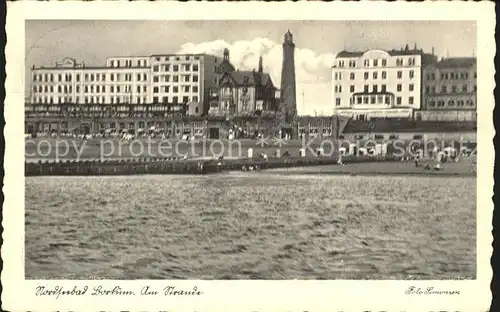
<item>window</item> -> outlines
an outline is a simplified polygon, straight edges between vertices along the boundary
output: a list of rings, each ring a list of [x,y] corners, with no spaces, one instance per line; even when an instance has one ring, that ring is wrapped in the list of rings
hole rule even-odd
[[[397,78],[400,79],[402,78],[402,71],[398,71],[397,74]]]
[[[179,82],[179,77],[177,76],[173,76],[173,82]]]
[[[378,66],[378,59],[374,59],[373,62],[373,66],[376,66],[374,67]]]
[[[153,87],[153,93],[158,93],[159,91],[158,92],[159,88],[157,87]]]
[[[467,85],[463,85],[462,88],[462,92],[465,92],[463,93],[467,92],[468,88]]]
[[[436,93],[436,87],[435,86],[431,86],[431,93],[434,94]]]
[[[402,84],[398,84],[397,87],[397,91],[400,92],[402,91]]]
[[[382,95],[378,95],[377,98],[377,103],[379,104],[383,103],[383,96]]]
[[[397,105],[401,105],[402,103],[402,98],[401,97],[397,97],[396,100]]]
[[[197,86],[193,86],[193,90],[192,88],[193,93],[197,93],[198,91],[198,87]]]
[[[198,96],[193,96],[192,101],[194,102],[198,102]]]
[[[186,82],[190,82],[190,75],[185,75],[184,78],[185,83]]]
[[[409,72],[409,78],[412,79],[414,78],[414,72],[415,71],[411,70]]]
[[[341,104],[341,99],[340,98],[336,98],[336,106],[340,106]]]
[[[341,60],[338,62],[338,66],[340,67],[344,67],[344,65],[345,65],[343,60]]]
[[[427,86],[425,88],[425,93],[428,94],[430,93],[430,88],[431,87]]]
[[[183,103],[185,103],[189,102],[189,97],[188,96],[184,96],[183,99]]]
[[[158,103],[158,98],[159,97],[155,96],[153,98],[153,103],[156,104]]]
[[[415,58],[409,58],[408,61],[408,65],[411,66],[415,65]]]
[[[178,88],[179,87],[175,86],[173,88],[173,93],[178,93]]]
[[[376,97],[374,96],[370,96],[370,102],[371,104],[375,104],[376,102]]]
[[[387,92],[386,89],[386,85],[384,84],[382,85],[381,86],[381,92],[383,93]]]
[[[350,78],[351,80],[355,80],[355,73],[350,73]]]
[[[389,105],[390,103],[390,97],[389,96],[385,96],[385,104]]]
[[[370,66],[370,61],[368,60],[364,60],[364,66],[366,67]]]
[[[414,84],[409,84],[409,89],[410,93],[412,91],[414,91]]]
[[[157,65],[153,66],[153,70],[154,72],[158,72],[159,71],[159,67],[160,66]]]
[[[198,71],[198,65],[196,64],[194,65],[193,66],[193,71]]]
[[[368,96],[364,96],[363,98],[363,102],[364,104],[368,104],[369,100],[369,97]]]
[[[402,66],[403,64],[403,60],[399,58],[396,60],[396,65],[398,66]]]
[[[198,82],[198,77],[199,76],[195,75],[193,77],[193,82]]]
[[[176,72],[180,71],[179,70],[179,65],[174,65],[173,67],[173,71]]]
[[[339,91],[337,92],[341,93],[342,91],[342,87],[340,84],[338,88]]]
[[[357,99],[357,104],[362,104],[362,97],[358,96]]]
[[[349,63],[349,67],[352,68],[356,67],[356,61],[354,60],[350,60]]]
[[[373,72],[373,79],[377,79],[378,77],[378,73],[377,72]]]
[[[364,79],[367,80],[369,78],[369,74],[370,73],[366,72],[364,74]]]
[[[413,139],[418,140],[422,139],[422,135],[415,135],[414,134]]]
[[[352,85],[350,87],[350,92],[355,92],[355,87],[356,86]]]
[[[378,86],[377,85],[373,85],[372,87],[373,93],[377,93],[378,91]]]
[[[365,93],[369,92],[369,86],[368,85],[364,85],[364,91]]]
[[[452,93],[455,93],[456,91],[456,86],[454,85],[452,85]]]
[[[184,86],[184,92],[190,92],[190,86]]]
[[[414,97],[409,97],[409,104],[412,105],[414,104]]]
[[[444,84],[441,88],[441,93],[447,93],[447,88]]]
[[[383,71],[382,74],[382,79],[387,79],[387,72]]]
[[[114,92],[114,86],[110,86],[110,92]]]
[[[153,78],[153,82],[159,82],[159,77],[158,76],[154,76]]]
[[[448,106],[454,106],[454,101],[453,100],[449,100],[448,102]]]

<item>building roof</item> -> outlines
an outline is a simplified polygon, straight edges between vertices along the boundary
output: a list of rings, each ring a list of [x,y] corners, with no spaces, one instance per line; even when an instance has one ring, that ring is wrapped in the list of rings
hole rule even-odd
[[[217,71],[220,73],[233,72],[235,71],[235,67],[228,61],[227,60],[223,60],[217,67]]]
[[[476,66],[477,61],[476,58],[470,57],[458,57],[456,58],[450,58],[444,59],[435,64],[437,68],[468,68]]]
[[[229,76],[236,85],[241,86],[265,86],[269,84],[273,85],[271,78],[269,74],[253,71],[235,71],[231,72],[226,72],[223,76]],[[221,83],[223,80],[221,78]]]
[[[382,50],[392,56],[418,55],[425,54],[422,49],[405,49],[399,50],[391,49],[393,50],[385,51],[387,50]],[[363,51],[348,51],[344,50],[340,52],[339,52],[336,57],[339,58],[351,58],[360,57],[364,54],[371,50]]]

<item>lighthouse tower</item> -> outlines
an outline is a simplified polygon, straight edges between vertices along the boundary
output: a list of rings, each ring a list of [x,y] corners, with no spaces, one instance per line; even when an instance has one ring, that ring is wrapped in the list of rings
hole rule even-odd
[[[283,107],[286,119],[289,120],[296,116],[297,112],[296,101],[296,89],[295,70],[294,55],[295,49],[295,45],[293,41],[293,36],[289,30],[284,36],[283,49],[283,58],[281,78],[281,100]]]

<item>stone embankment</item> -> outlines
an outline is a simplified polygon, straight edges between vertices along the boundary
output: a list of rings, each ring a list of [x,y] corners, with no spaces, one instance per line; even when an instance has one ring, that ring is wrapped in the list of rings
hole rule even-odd
[[[127,159],[115,160],[95,160],[77,161],[73,160],[57,161],[40,161],[35,163],[25,162],[25,176],[75,176],[120,175],[159,174],[205,174],[222,172],[226,171],[257,170],[262,170],[274,168],[300,167],[326,165],[333,165],[338,163],[337,158],[327,157],[316,157],[312,158],[296,157],[285,157],[281,158],[271,158],[267,160],[258,158],[241,159],[205,160],[192,160],[194,159],[180,160],[165,158]],[[343,156],[343,161],[348,163],[394,161],[398,158],[391,156]]]

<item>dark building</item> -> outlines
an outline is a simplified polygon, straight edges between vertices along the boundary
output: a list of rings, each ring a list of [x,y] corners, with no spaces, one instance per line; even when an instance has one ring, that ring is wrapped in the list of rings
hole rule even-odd
[[[475,119],[475,113],[477,106],[477,78],[476,59],[471,57],[461,57],[443,59],[424,68],[423,79],[423,103],[422,107],[423,111],[418,113],[422,118],[427,119],[432,116],[436,119],[443,120],[471,120]]]
[[[289,123],[297,114],[296,99],[296,84],[295,75],[294,54],[295,46],[292,35],[289,30],[284,36],[283,49],[283,58],[281,80],[281,103],[283,106],[282,112]]]

